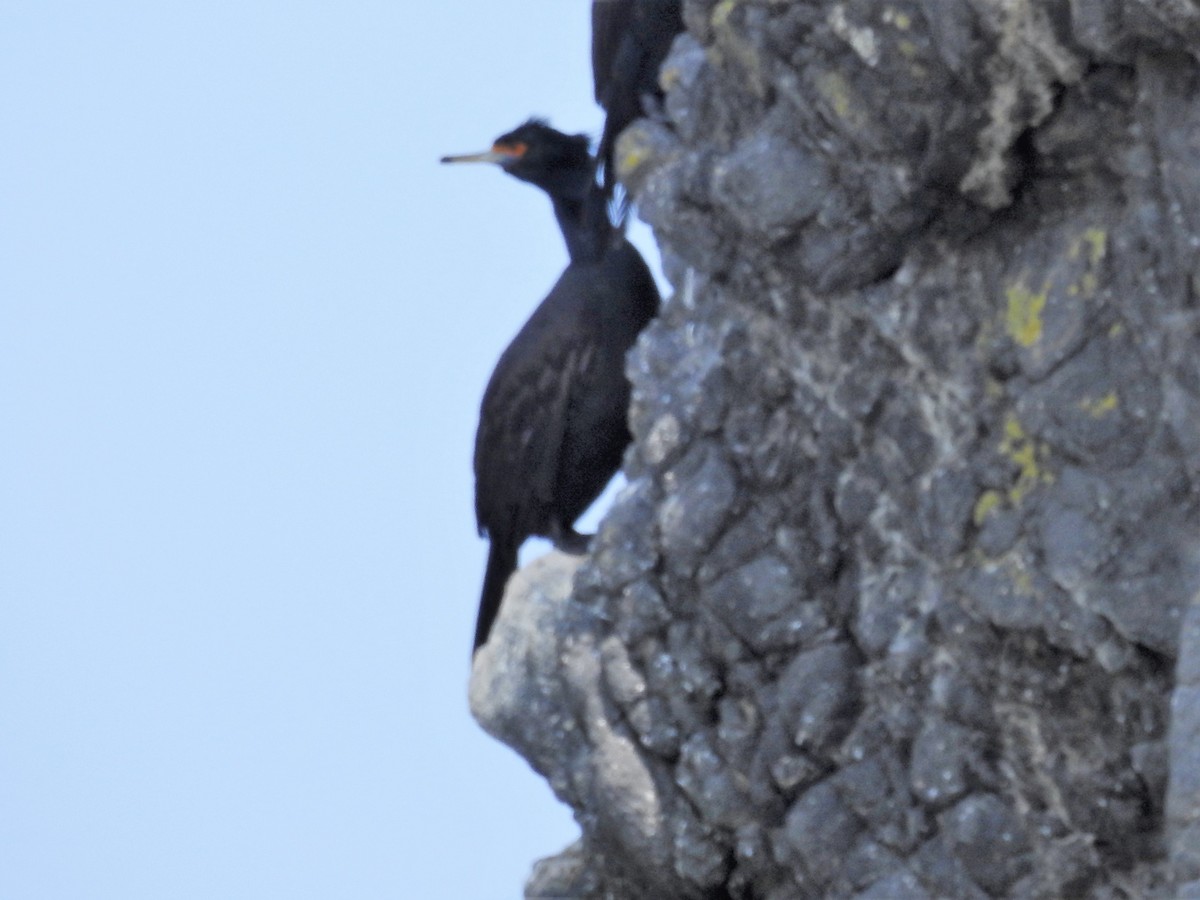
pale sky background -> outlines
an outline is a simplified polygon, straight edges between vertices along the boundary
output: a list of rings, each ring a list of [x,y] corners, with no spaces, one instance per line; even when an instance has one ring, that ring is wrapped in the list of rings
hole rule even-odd
[[[533,113],[567,130],[598,132],[601,113],[591,104],[587,0],[388,2],[71,2],[8,0],[0,4],[0,895],[5,900],[352,898],[516,899],[533,859],[556,852],[578,833],[569,813],[517,756],[482,733],[466,711],[468,660],[486,544],[474,534],[470,461],[478,400],[496,357],[566,263],[545,196],[489,167],[439,167],[439,155],[480,149]]]

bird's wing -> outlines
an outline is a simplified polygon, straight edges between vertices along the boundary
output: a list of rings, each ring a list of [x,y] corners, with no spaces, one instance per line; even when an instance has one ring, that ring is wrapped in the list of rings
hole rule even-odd
[[[559,454],[567,422],[568,406],[581,374],[588,371],[595,345],[576,303],[562,301],[569,293],[570,282],[563,278],[502,354],[483,397],[475,448],[476,510],[480,530],[495,522],[524,517],[526,523],[508,521],[508,526],[530,531],[543,527],[542,512],[553,504]]]

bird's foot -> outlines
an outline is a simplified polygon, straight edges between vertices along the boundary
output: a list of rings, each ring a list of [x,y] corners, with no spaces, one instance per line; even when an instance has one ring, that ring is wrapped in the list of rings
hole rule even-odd
[[[549,537],[555,548],[561,552],[573,555],[582,555],[587,553],[591,539],[594,535],[582,534],[569,527],[553,525]]]

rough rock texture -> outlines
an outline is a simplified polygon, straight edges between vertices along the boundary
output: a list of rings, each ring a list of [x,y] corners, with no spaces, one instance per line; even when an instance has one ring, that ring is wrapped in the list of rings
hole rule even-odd
[[[579,816],[582,841],[536,869],[526,895],[593,898],[1200,897],[1200,266],[1200,6],[1192,0],[721,0],[686,0],[687,25],[664,69],[665,117],[627,130],[618,161],[680,289],[634,351],[629,480],[573,581],[563,559],[527,575],[550,587],[533,616],[515,598],[530,587],[512,584],[495,643],[476,661],[472,706],[485,727],[523,753]]]

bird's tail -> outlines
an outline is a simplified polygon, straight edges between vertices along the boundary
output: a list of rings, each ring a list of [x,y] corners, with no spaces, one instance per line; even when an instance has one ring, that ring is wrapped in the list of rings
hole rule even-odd
[[[513,542],[493,536],[491,542],[478,613],[473,651],[477,651],[487,641],[491,628],[498,613],[508,579],[517,567],[517,547]]]

